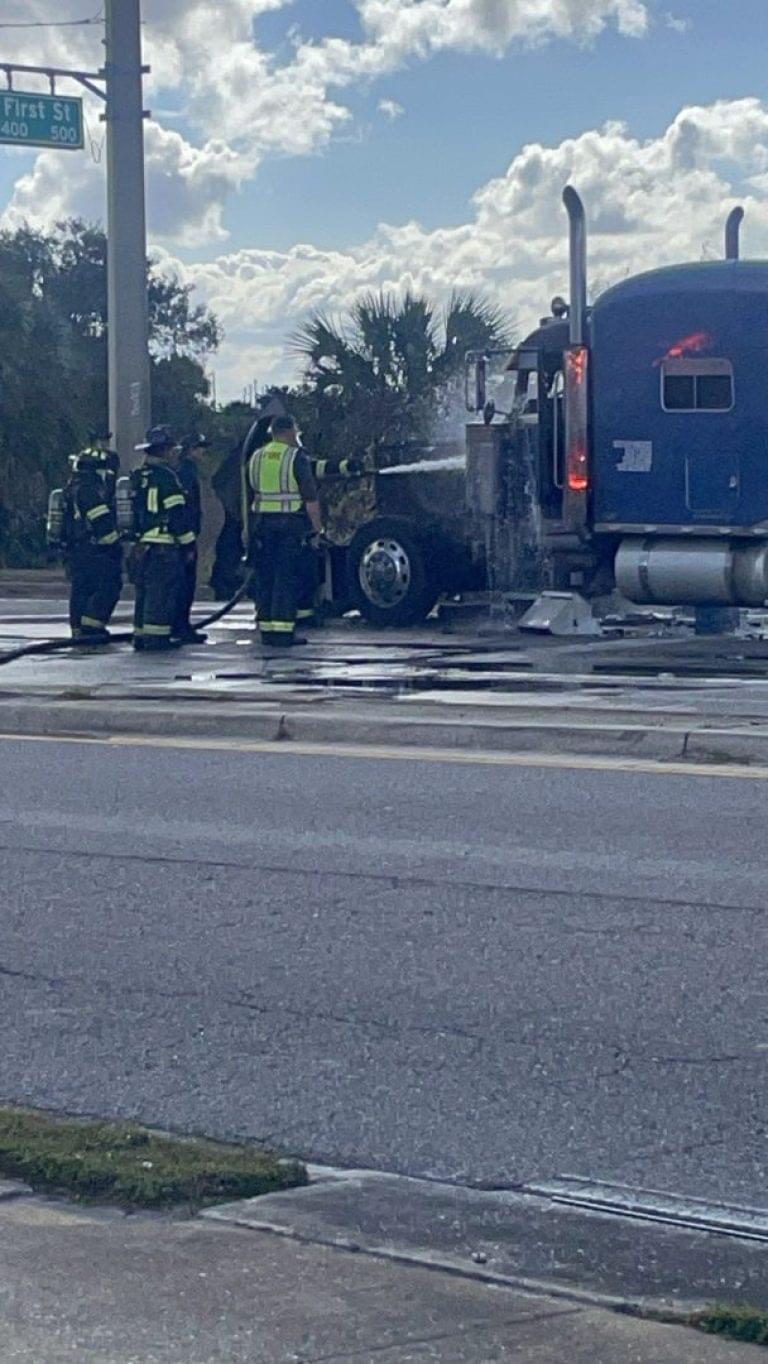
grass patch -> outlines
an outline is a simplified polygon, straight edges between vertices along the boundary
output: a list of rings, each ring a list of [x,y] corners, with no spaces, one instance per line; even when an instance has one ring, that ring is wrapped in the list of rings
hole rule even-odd
[[[273,1154],[254,1147],[157,1134],[137,1125],[69,1119],[16,1109],[0,1108],[0,1176],[25,1180],[34,1190],[66,1195],[85,1201],[112,1203],[135,1208],[165,1208],[182,1203],[196,1207],[211,1203],[255,1196],[307,1183],[307,1174],[300,1162],[282,1160]]]
[[[747,1304],[741,1305],[715,1304],[713,1307],[694,1313],[689,1322],[698,1329],[713,1334],[735,1340],[768,1346],[768,1312]]]

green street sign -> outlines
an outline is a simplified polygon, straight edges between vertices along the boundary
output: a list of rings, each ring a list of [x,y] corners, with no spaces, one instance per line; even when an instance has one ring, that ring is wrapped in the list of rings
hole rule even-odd
[[[84,145],[82,99],[78,97],[65,97],[35,93],[25,93],[13,90],[0,93],[0,143],[14,146],[54,148],[74,150],[82,149]]]

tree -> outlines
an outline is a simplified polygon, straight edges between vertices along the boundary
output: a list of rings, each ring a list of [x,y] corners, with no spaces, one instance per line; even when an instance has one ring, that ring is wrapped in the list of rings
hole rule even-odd
[[[306,361],[304,383],[297,397],[312,408],[311,422],[325,438],[332,427],[334,444],[344,449],[364,447],[374,439],[384,443],[447,438],[456,424],[456,404],[463,378],[466,350],[505,346],[510,340],[510,327],[502,311],[474,292],[454,292],[442,315],[424,296],[408,292],[399,302],[392,293],[367,294],[354,305],[346,322],[340,323],[321,313],[314,313],[292,339],[293,349]]]
[[[106,238],[101,228],[72,219],[45,233],[26,227],[0,234],[0,563],[25,563],[42,553],[45,502],[49,488],[65,476],[67,455],[87,440],[88,431],[107,422],[107,329]],[[148,264],[147,280],[155,421],[169,421],[178,431],[204,427],[211,418],[203,359],[220,344],[221,332],[216,318],[204,307],[193,303],[191,288]]]
[[[217,350],[222,338],[222,330],[216,318],[202,305],[192,306],[191,299],[194,287],[180,284],[176,277],[157,273],[150,268],[148,287],[150,346],[156,356],[180,355],[198,360]]]
[[[208,405],[209,383],[204,371],[199,363],[188,354],[173,352],[152,362],[152,400],[153,422],[169,426],[178,436],[192,430],[207,429],[210,425],[211,410]]]

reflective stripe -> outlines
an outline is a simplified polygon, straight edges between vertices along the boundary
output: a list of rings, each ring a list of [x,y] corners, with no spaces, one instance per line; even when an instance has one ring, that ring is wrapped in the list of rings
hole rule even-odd
[[[175,538],[169,533],[158,528],[153,528],[143,534],[140,538],[140,543],[171,545],[177,544]]]
[[[170,636],[172,627],[164,625],[154,625],[145,623],[142,630],[143,635],[161,637]]]
[[[193,531],[185,532],[182,536],[175,537],[168,532],[156,528],[147,532],[140,537],[139,543],[158,544],[176,546],[187,546],[195,543],[195,536]]]
[[[181,506],[185,505],[185,499],[183,494],[172,494],[171,496],[164,499],[163,505],[165,510],[169,510],[177,506]]]
[[[326,474],[328,464],[328,460],[323,459],[316,462],[315,469],[315,473],[317,478],[322,480]]]
[[[159,511],[159,499],[158,488],[155,486],[150,486],[147,493],[147,509],[150,514],[157,514]]]
[[[279,467],[279,473],[280,495],[285,496],[289,495],[295,490],[295,480],[292,480],[292,472],[294,453],[293,447],[286,446],[283,450],[280,460]]]
[[[101,504],[96,507],[87,511],[86,515],[87,519],[93,521],[105,515],[108,515],[110,510],[107,504]]]
[[[273,621],[268,624],[261,623],[261,630],[265,629],[274,633],[293,633],[295,626],[295,621]]]
[[[297,610],[296,617],[299,620],[309,619],[315,616],[315,612],[314,608],[302,608]]]
[[[339,472],[343,475],[347,475],[349,471],[349,460],[345,459],[340,462],[339,467]]]
[[[300,511],[303,505],[302,500],[286,495],[257,499],[253,510],[259,513],[294,513]]]
[[[254,493],[258,484],[258,472],[260,465],[261,450],[259,449],[254,453],[249,462],[248,469],[248,480]]]
[[[108,534],[98,539],[96,543],[100,545],[110,545],[118,542],[119,538],[117,531],[113,531]]]
[[[102,630],[106,628],[107,622],[84,615],[81,618],[81,626]]]

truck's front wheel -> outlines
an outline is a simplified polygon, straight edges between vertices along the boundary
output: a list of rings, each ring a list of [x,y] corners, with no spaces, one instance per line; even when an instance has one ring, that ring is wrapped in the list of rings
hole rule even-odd
[[[369,523],[357,532],[348,549],[348,584],[351,603],[370,623],[381,626],[405,626],[423,621],[435,604],[440,593],[431,578],[429,546],[408,521],[383,517]]]

